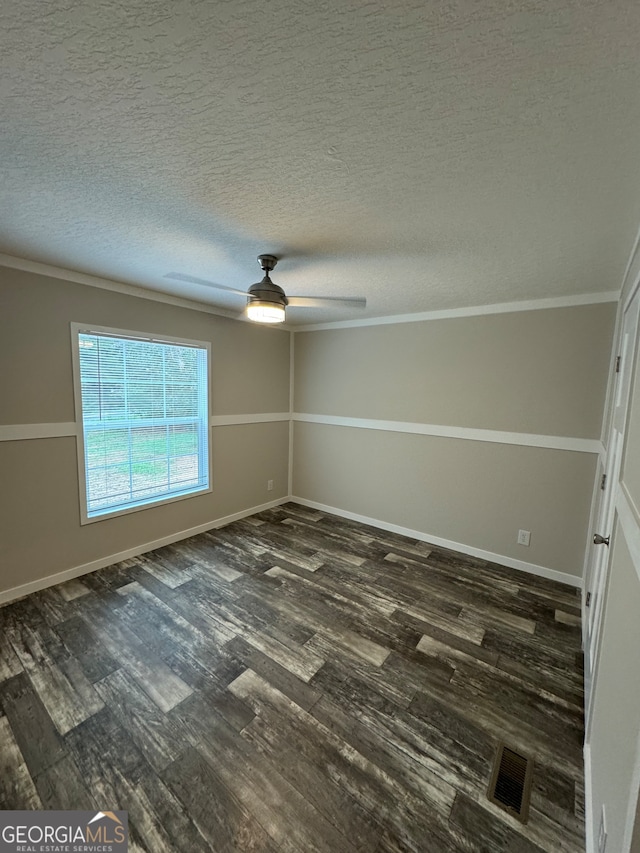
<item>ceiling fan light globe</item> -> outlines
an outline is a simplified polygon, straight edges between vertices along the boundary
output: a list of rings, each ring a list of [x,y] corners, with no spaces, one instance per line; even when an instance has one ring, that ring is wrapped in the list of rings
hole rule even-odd
[[[261,323],[274,324],[284,322],[285,318],[285,307],[272,302],[266,301],[253,300],[247,304],[246,313],[249,320]]]

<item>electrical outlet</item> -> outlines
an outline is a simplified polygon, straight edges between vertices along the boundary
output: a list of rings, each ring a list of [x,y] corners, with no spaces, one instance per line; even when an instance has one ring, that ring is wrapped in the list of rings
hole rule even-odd
[[[524,546],[530,546],[530,538],[531,534],[530,531],[520,529],[518,532],[517,543]]]
[[[269,479],[267,483],[267,489],[268,491],[272,491],[274,487],[274,483],[273,479]]]
[[[598,853],[605,853],[607,842],[606,820],[605,807],[603,803],[602,807],[600,824],[598,836]]]

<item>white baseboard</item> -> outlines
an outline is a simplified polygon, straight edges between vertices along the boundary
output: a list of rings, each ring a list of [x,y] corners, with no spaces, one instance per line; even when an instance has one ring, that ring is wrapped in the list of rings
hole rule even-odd
[[[167,536],[36,580],[0,592],[0,605],[52,586],[187,538],[291,501],[307,507],[336,515],[456,551],[578,588],[582,588],[582,578],[473,547],[419,531],[294,496],[286,496]]]
[[[214,520],[192,528],[174,533],[157,540],[138,545],[124,551],[109,555],[87,563],[0,592],[0,605],[16,600],[30,594],[134,557],[212,529],[221,527],[232,522],[280,505],[290,501],[289,497],[284,497]]]
[[[577,576],[491,552],[461,543],[441,538],[437,536],[347,511],[342,509],[301,498],[292,495],[290,500],[303,506],[332,514],[432,544],[512,568],[581,589],[583,584],[582,578]]]

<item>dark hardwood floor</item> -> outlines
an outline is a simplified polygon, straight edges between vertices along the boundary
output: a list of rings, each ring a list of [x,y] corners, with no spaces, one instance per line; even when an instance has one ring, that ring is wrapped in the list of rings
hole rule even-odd
[[[0,809],[127,809],[133,850],[322,853],[453,853],[532,853],[583,850],[583,706],[579,599],[575,589],[291,504],[49,589],[0,608]],[[535,758],[530,821],[525,827],[487,801],[486,792],[497,743],[502,740]]]

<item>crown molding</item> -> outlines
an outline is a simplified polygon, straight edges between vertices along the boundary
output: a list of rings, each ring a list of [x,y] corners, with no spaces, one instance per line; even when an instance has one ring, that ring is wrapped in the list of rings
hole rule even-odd
[[[438,310],[432,311],[312,324],[298,324],[286,322],[275,327],[288,332],[315,331],[387,324],[395,324],[496,314],[569,307],[619,301],[620,291],[605,292],[485,305]],[[51,277],[149,300],[223,317],[241,322],[250,322],[244,314],[223,309],[210,304],[153,290],[140,285],[134,285],[11,255],[0,253],[0,267],[4,267]],[[628,264],[627,273],[637,245],[637,241]]]
[[[139,285],[133,285],[43,263],[0,253],[0,267],[4,267],[33,273],[136,297],[237,320],[241,322],[249,322],[244,315],[190,299],[152,290]]]
[[[620,290],[603,292],[529,300],[459,308],[446,309],[415,313],[394,315],[305,325],[288,325],[292,332],[302,332],[361,327],[388,324],[397,324],[507,313],[536,310],[553,309],[611,302],[618,302],[620,295]]]

